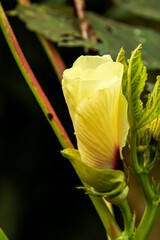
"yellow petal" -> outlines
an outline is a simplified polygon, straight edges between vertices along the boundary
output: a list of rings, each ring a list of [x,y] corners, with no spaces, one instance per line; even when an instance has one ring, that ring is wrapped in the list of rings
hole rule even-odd
[[[93,167],[100,168],[114,168],[117,164],[118,158],[122,148],[125,145],[126,137],[128,133],[127,108],[127,102],[122,93],[121,88],[121,84],[123,72],[123,65],[120,63],[113,62],[110,56],[107,55],[102,57],[96,56],[82,56],[77,59],[72,68],[65,70],[63,75],[62,86],[64,94],[74,126],[78,144],[78,148],[80,152],[83,161]]]
[[[120,77],[122,76],[123,66],[121,63],[115,62],[106,62],[108,63],[104,63],[100,65],[91,72],[87,79],[95,79],[99,80],[102,79],[107,82],[105,83],[109,83],[111,78],[113,78],[115,76]]]
[[[110,55],[105,55],[103,56],[80,56],[74,63],[71,69],[66,69],[63,74],[63,79],[65,79],[66,84],[69,83],[73,82],[75,79],[76,77],[76,80],[78,76],[78,78],[88,78],[88,76],[99,66],[104,63],[108,63],[113,62]],[[85,76],[86,74],[86,77]]]
[[[119,79],[119,84],[121,84],[121,81],[123,73],[123,65],[119,63],[114,62],[110,62],[108,63],[104,63],[96,68],[94,71],[93,69],[91,74],[90,72],[90,77],[89,75],[87,80],[86,78],[82,79],[79,83],[79,91],[77,97],[77,104],[80,104],[84,98],[90,97],[95,94],[96,91],[110,86],[111,85]]]
[[[63,78],[62,83],[62,88],[65,99],[68,107],[69,111],[72,121],[73,121],[73,116],[75,112],[77,107],[78,101],[77,97],[79,92],[79,81],[78,79],[74,79],[76,80],[70,84],[66,84],[66,78]]]
[[[100,65],[104,63],[110,62],[114,62],[113,61],[110,55],[98,56],[99,55],[95,56],[81,56],[74,62],[73,67],[74,68],[78,68],[82,71],[86,70],[87,69],[94,69],[98,67]]]
[[[128,125],[127,118],[123,118],[123,113],[126,117],[127,102],[123,100],[123,104],[126,106],[121,110],[125,111],[119,114],[119,99],[121,99],[122,94],[120,90],[119,83],[121,81],[117,81],[111,88],[107,88],[97,91],[92,97],[84,99],[82,103],[78,107],[73,121],[76,135],[78,143],[78,148],[83,161],[84,161],[91,166],[97,168],[114,168],[116,164],[117,158],[117,149],[122,149],[120,143],[124,143],[128,132],[128,127],[126,131],[125,125],[129,126]],[[119,129],[119,121],[123,124],[122,129],[125,129],[122,135]],[[118,117],[124,120],[118,119]],[[123,137],[123,139],[119,138]]]
[[[120,149],[121,151],[123,146],[124,147],[126,143],[126,137],[128,133],[129,126],[128,121],[127,110],[128,112],[128,104],[126,100],[126,99],[122,93],[122,91],[121,89],[119,100],[119,104],[118,121],[118,133],[119,133],[118,137]],[[121,157],[122,159],[122,154],[120,151]]]
[[[119,78],[121,82],[123,71],[123,65],[119,63],[108,61],[106,64],[106,62],[100,65],[98,65],[98,67],[94,69],[87,69],[81,72],[78,68],[74,67],[70,69],[65,70],[63,75],[62,86],[64,94],[70,113],[72,120],[73,118],[73,113],[76,109],[78,105],[82,102],[84,98],[91,97],[97,90],[102,89],[112,84]],[[87,58],[92,59],[92,58],[96,59],[98,59],[99,63],[101,59],[107,61],[109,55],[107,55],[103,57],[82,57],[78,58],[86,61]]]

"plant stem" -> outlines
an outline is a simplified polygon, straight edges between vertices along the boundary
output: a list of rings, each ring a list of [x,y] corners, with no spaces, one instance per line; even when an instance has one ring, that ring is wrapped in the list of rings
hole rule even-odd
[[[39,34],[36,34],[41,44],[45,51],[47,56],[57,75],[59,82],[61,83],[63,71],[67,68],[66,67],[60,55],[54,46],[43,36]],[[19,4],[28,5],[30,4],[30,1],[28,0],[17,0]]]
[[[5,14],[1,4],[0,5],[0,26],[2,30],[7,42],[10,49],[20,70],[32,92],[39,104],[46,117],[55,133],[59,141],[63,147],[64,148],[70,147],[73,148],[73,145],[70,140],[67,134],[57,116],[49,101],[46,96],[34,75],[26,59],[23,54],[21,49],[17,41]]]
[[[121,236],[122,232],[115,220],[113,216],[107,206],[102,198],[98,197],[96,197],[90,196],[92,202],[96,209],[107,232],[111,239],[111,240],[115,240],[119,238]]]
[[[136,231],[135,236],[135,240],[144,240],[148,239],[148,237],[154,225],[159,214],[159,206],[157,205],[147,203],[147,205],[142,219]]]
[[[126,198],[124,199],[117,204],[116,205],[118,206],[122,213],[124,221],[124,231],[127,235],[130,234],[132,223],[132,214],[131,212]]]
[[[143,170],[139,165],[137,156],[136,147],[136,131],[132,131],[134,132],[131,132],[131,157],[133,169],[134,171],[137,175],[139,179],[143,192],[147,202],[152,202],[155,196],[155,194],[153,190],[149,180],[149,176],[148,173],[144,172]]]
[[[141,169],[142,170],[140,166],[139,165],[137,156],[136,147],[136,131],[131,131],[131,154],[132,166],[135,173],[137,174],[141,173]]]

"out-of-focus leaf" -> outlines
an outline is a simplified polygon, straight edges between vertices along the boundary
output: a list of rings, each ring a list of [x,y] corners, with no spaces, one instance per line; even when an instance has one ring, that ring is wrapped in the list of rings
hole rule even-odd
[[[143,56],[144,64],[150,69],[160,69],[160,59],[159,55],[160,49],[160,35],[159,33],[150,29],[130,26],[126,24],[110,19],[102,17],[97,14],[89,12],[87,14],[87,18],[93,27],[93,29],[99,41],[94,41],[90,39],[84,41],[81,37],[78,20],[74,17],[72,8],[63,6],[63,7],[57,4],[53,4],[52,8],[48,6],[42,5],[32,4],[28,6],[17,6],[17,13],[20,19],[25,22],[28,28],[33,31],[43,34],[47,38],[53,41],[58,43],[59,46],[72,47],[83,47],[89,49],[95,50],[101,55],[108,53],[115,59],[120,48],[124,45],[126,52],[126,57],[128,58],[131,50],[136,48],[139,43],[143,43]]]
[[[155,20],[160,20],[160,1],[158,0],[126,0],[128,1],[120,0],[114,0],[114,2],[121,8],[119,9],[123,9],[133,13],[134,14],[144,17],[149,18]]]
[[[30,4],[29,6],[23,5],[19,5],[17,8],[17,13],[21,20],[23,20],[26,24],[28,28],[29,29],[35,31],[44,35],[49,39],[50,39],[55,42],[57,42],[73,40],[78,37],[80,37],[80,31],[78,31],[78,24],[75,20],[73,14],[72,8],[63,6],[58,4],[52,4],[52,8],[47,5]]]
[[[54,4],[53,3],[53,2],[56,3],[60,4],[65,5],[66,1],[67,0],[45,0],[47,1],[43,1],[50,5]]]

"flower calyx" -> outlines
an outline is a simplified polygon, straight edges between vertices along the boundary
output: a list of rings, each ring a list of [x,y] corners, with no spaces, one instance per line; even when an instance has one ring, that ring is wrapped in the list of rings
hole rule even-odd
[[[63,156],[70,160],[77,173],[81,180],[87,184],[87,187],[79,187],[85,190],[87,194],[90,194],[95,196],[104,197],[107,199],[111,199],[111,198],[116,196],[123,192],[123,191],[126,187],[126,178],[124,172],[119,170],[107,169],[100,169],[94,168],[90,166],[84,162],[82,160],[78,150],[67,148],[69,149],[65,149],[61,152]]]

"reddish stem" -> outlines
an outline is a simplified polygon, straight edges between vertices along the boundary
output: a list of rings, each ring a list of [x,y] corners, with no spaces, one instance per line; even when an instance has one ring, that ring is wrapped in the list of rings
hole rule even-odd
[[[46,39],[45,38],[45,37],[39,34],[37,34],[37,36],[39,39],[39,40],[44,48],[45,51],[49,59],[57,74],[57,76],[60,82],[61,82],[63,72],[66,68],[66,67],[61,57],[57,51],[56,49],[51,42]],[[18,0],[19,3],[25,5],[29,5],[30,3],[30,1],[28,0]]]
[[[30,88],[41,107],[56,135],[64,148],[69,147],[73,148],[73,145],[70,140],[67,134],[60,121],[50,103],[44,92],[39,84],[30,67],[26,59],[23,54],[23,53],[19,45],[13,32],[6,16],[3,10],[2,6],[0,6],[0,24],[5,37],[7,42],[16,61],[20,69]]]

